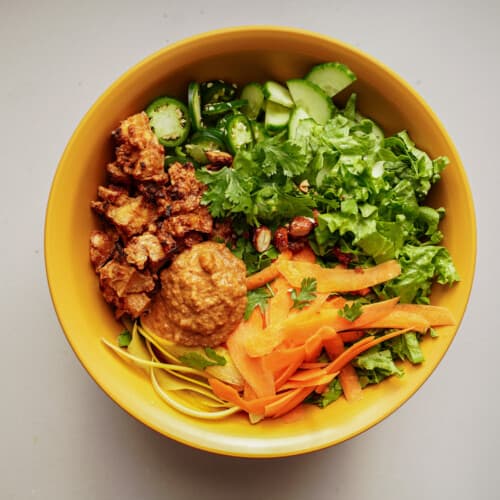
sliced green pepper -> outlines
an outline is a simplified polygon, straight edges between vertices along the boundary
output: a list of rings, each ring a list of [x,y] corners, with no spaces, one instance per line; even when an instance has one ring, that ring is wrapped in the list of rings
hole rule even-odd
[[[169,147],[174,147],[184,142],[188,135],[190,130],[190,120],[188,110],[184,103],[170,97],[160,97],[154,101],[146,108],[146,112],[149,117],[152,129],[162,145]]]
[[[227,139],[228,145],[231,153],[234,154],[241,149],[245,149],[254,144],[254,138],[250,122],[246,116],[242,114],[236,114],[229,119],[226,125]]]

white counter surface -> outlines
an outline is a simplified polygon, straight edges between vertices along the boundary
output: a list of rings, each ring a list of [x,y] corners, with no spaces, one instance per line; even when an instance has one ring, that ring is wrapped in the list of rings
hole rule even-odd
[[[0,499],[224,499],[450,499],[459,500],[500,498],[500,392],[499,387],[500,329],[499,313],[500,253],[499,237],[500,167],[497,150],[500,144],[500,4],[499,0],[341,1],[197,1],[43,1],[0,1],[0,89],[1,197],[0,228],[2,340],[1,362]],[[195,450],[158,435],[126,414],[97,387],[72,353],[57,320],[47,288],[43,258],[44,213],[51,182],[64,147],[84,113],[113,80],[145,56],[174,41],[214,28],[252,24],[276,24],[309,29],[343,40],[380,59],[414,86],[440,117],[460,152],[474,195],[478,227],[478,254],[475,284],[463,323],[445,359],[425,385],[401,409],[366,433],[332,448],[302,456],[270,460],[235,459]]]

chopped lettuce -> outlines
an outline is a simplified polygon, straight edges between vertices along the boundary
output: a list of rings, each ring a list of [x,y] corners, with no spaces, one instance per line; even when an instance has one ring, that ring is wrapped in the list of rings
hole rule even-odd
[[[419,340],[415,332],[409,332],[388,341],[388,345],[394,357],[396,357],[402,360],[408,360],[414,364],[418,364],[424,362],[424,356],[420,346]]]
[[[392,354],[390,349],[382,349],[379,344],[354,359],[353,364],[355,367],[358,374],[361,386],[364,387],[370,384],[375,384],[388,377],[394,375],[401,376],[404,374],[403,370],[397,367],[393,359]]]
[[[310,216],[316,211],[317,224],[309,243],[325,265],[336,262],[335,249],[348,254],[356,265],[372,265],[396,258],[402,266],[402,274],[394,280],[375,288],[378,298],[398,296],[402,302],[427,302],[433,282],[448,286],[460,279],[450,255],[440,243],[443,236],[438,226],[445,214],[444,207],[435,208],[425,205],[425,198],[449,161],[445,157],[432,158],[416,146],[405,130],[386,138],[377,124],[356,112],[356,95],[352,94],[343,110],[336,110],[335,115],[323,126],[308,117],[299,122],[291,140],[284,132],[260,141],[252,148],[240,151],[236,154],[231,168],[225,167],[215,173],[203,168],[197,170],[197,177],[209,187],[202,199],[214,217],[238,219],[241,234],[250,233],[252,228],[265,223],[272,229],[289,222],[296,215]],[[235,253],[243,258],[251,270],[259,270],[271,261],[264,257],[260,260],[239,241]],[[309,187],[308,193],[301,192],[297,186],[307,179]]]
[[[329,384],[325,392],[321,394],[314,392],[303,402],[313,404],[321,408],[324,408],[338,399],[342,395],[343,391],[339,380],[335,377]]]

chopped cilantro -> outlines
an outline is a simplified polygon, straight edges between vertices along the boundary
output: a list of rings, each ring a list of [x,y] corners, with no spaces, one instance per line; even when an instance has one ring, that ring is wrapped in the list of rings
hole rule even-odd
[[[267,305],[267,300],[273,296],[271,291],[265,287],[262,287],[257,289],[253,290],[247,292],[247,304],[244,315],[244,319],[248,320],[253,311],[256,307],[260,307],[261,311],[265,312]]]
[[[304,278],[301,283],[301,288],[298,292],[293,288],[291,292],[291,297],[293,300],[293,308],[302,309],[315,299],[316,295],[317,283],[317,279],[308,277],[310,278]]]
[[[227,362],[225,358],[216,353],[214,349],[208,347],[204,349],[205,356],[197,351],[190,352],[183,355],[179,357],[179,360],[185,365],[195,369],[202,370],[202,371],[211,366],[224,366]]]
[[[358,318],[362,313],[362,303],[358,301],[355,301],[351,304],[345,304],[344,308],[338,310],[338,315],[346,319],[351,322]]]

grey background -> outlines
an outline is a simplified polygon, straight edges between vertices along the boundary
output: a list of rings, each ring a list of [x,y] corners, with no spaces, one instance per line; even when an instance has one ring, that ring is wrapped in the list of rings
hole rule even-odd
[[[127,2],[121,1],[35,2],[0,0],[0,205],[1,307],[0,410],[0,499],[192,499],[300,499],[367,498],[402,499],[433,498],[478,499],[498,498],[500,454],[498,367],[500,340],[498,312],[499,254],[498,222],[500,79],[499,1],[306,1],[155,1]],[[478,228],[478,256],[475,282],[469,306],[458,335],[444,360],[423,388],[392,416],[364,434],[335,447],[307,455],[273,460],[248,460],[218,456],[191,449],[156,434],[124,413],[94,384],[71,351],[54,314],[45,279],[43,257],[44,213],[51,182],[63,149],[83,114],[115,78],[151,52],[192,34],[225,26],[272,23],[309,29],[344,40],[380,59],[400,74],[419,91],[443,121],[463,159],[475,199]]]

